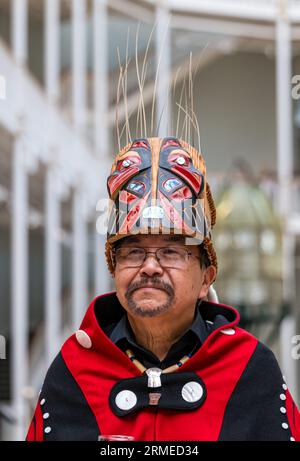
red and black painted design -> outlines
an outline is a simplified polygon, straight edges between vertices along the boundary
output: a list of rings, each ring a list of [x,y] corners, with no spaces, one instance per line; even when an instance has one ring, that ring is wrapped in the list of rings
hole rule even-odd
[[[191,197],[193,192],[193,194],[196,198],[200,197],[204,190],[204,176],[199,170],[194,167],[192,159],[190,155],[182,146],[179,140],[175,138],[165,138],[162,143],[161,146],[159,162],[159,167],[169,173],[170,171],[177,177],[181,178],[183,182],[181,187],[183,188],[187,186],[191,189]],[[169,197],[173,198],[172,193]],[[178,189],[180,189],[179,185]]]
[[[149,143],[147,139],[141,139],[133,142],[129,150],[117,160],[115,169],[108,178],[107,183],[108,192],[111,199],[115,200],[116,197],[119,192],[130,179],[143,171],[151,169],[151,152]]]
[[[239,315],[232,307],[203,301],[199,308],[205,321],[213,322],[219,314],[225,318],[227,323],[214,329],[196,353],[174,373],[172,379],[181,373],[198,375],[206,390],[205,399],[200,406],[189,411],[179,409],[177,397],[168,396],[163,407],[149,405],[127,415],[117,416],[109,403],[112,390],[125,379],[134,384],[142,374],[124,353],[104,333],[107,327],[120,319],[124,312],[114,292],[96,298],[91,304],[80,327],[91,339],[92,347],[87,349],[78,342],[74,334],[63,345],[62,350],[48,371],[40,398],[45,400],[44,405],[36,408],[35,421],[43,422],[43,440],[96,440],[99,434],[118,434],[135,436],[135,440],[149,441],[154,440],[209,440],[264,440],[281,441],[300,440],[299,431],[300,418],[299,413],[289,393],[273,353],[250,334],[238,327]],[[41,426],[37,431],[32,424],[28,434],[28,440],[38,440],[41,435]],[[44,422],[40,416],[45,411],[49,414]],[[52,429],[45,432],[46,426]]]
[[[194,166],[192,155],[183,147],[177,138],[168,138],[162,139],[154,138],[135,140],[127,151],[121,153],[117,159],[114,169],[108,179],[107,184],[109,195],[113,202],[109,215],[108,232],[108,239],[112,241],[150,226],[152,227],[181,230],[183,235],[194,236],[202,239],[207,236],[209,232],[204,209],[204,199],[205,179],[204,174]],[[151,216],[155,223],[149,219],[146,211],[152,207],[156,207]],[[154,215],[158,209],[158,216]]]

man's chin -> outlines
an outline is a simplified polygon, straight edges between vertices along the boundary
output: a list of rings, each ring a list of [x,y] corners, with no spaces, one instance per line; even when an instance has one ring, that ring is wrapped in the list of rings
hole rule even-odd
[[[166,293],[162,291],[155,291],[152,293],[148,292],[144,292],[140,291],[142,292],[137,292],[133,294],[132,299],[132,301],[138,305],[146,307],[154,307],[168,303],[170,298],[167,293]]]
[[[130,311],[132,315],[136,316],[145,317],[156,317],[162,315],[171,309],[171,303],[166,303],[160,304],[154,303],[150,301],[149,303],[143,302],[138,303],[131,301],[133,302],[129,302],[128,306]]]

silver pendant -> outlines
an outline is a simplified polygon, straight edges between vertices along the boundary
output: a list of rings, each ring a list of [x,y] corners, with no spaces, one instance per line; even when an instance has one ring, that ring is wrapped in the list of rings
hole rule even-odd
[[[161,379],[160,377],[162,373],[162,370],[158,368],[150,368],[146,370],[146,373],[148,377],[148,387],[153,388],[161,387]]]

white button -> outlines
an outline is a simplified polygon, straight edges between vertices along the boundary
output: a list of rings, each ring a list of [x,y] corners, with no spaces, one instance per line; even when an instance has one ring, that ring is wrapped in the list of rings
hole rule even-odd
[[[185,158],[181,156],[177,158],[176,161],[179,165],[184,165],[185,163]]]
[[[285,407],[281,407],[280,410],[281,413],[286,414],[286,408]]]
[[[190,382],[186,384],[185,384],[182,389],[182,396],[184,400],[191,403],[200,400],[203,394],[203,389],[201,385],[199,383],[195,382]]]
[[[280,399],[284,401],[285,399],[286,401],[286,397],[285,394],[280,394]]]
[[[127,168],[128,167],[131,165],[131,161],[127,159],[128,160],[124,160],[122,164],[123,166]]]
[[[284,429],[288,429],[288,427],[289,427],[287,423],[282,423],[282,428]]]
[[[222,333],[228,335],[233,335],[235,334],[235,330],[232,328],[229,328],[225,329],[219,331]]]
[[[133,392],[129,390],[125,390],[118,393],[115,399],[115,402],[118,408],[122,410],[127,410],[131,409],[135,406],[137,402],[137,398],[134,392]]]
[[[49,417],[49,413],[45,413],[44,415],[43,413],[43,419],[48,419]]]
[[[294,437],[290,437],[290,441],[295,441],[295,438]]]
[[[44,432],[47,434],[51,432],[51,426],[50,428],[49,426],[45,428]]]
[[[40,405],[44,406],[42,405],[44,405],[46,400],[44,399],[42,399],[40,403]]]
[[[83,330],[78,330],[76,333],[76,338],[79,344],[83,347],[87,349],[91,348],[92,347],[92,343],[91,339],[87,333]]]
[[[287,385],[285,384],[283,384],[282,387],[284,390],[287,390]]]

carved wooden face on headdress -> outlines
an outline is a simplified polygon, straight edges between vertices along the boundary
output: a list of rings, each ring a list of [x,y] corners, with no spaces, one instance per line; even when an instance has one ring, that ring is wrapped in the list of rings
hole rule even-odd
[[[176,233],[196,238],[201,241],[210,234],[211,226],[210,212],[206,197],[206,170],[203,158],[196,150],[183,141],[172,137],[162,139],[158,138],[137,139],[124,148],[116,157],[107,184],[111,205],[108,227],[108,241],[113,242],[128,235],[140,233]]]

